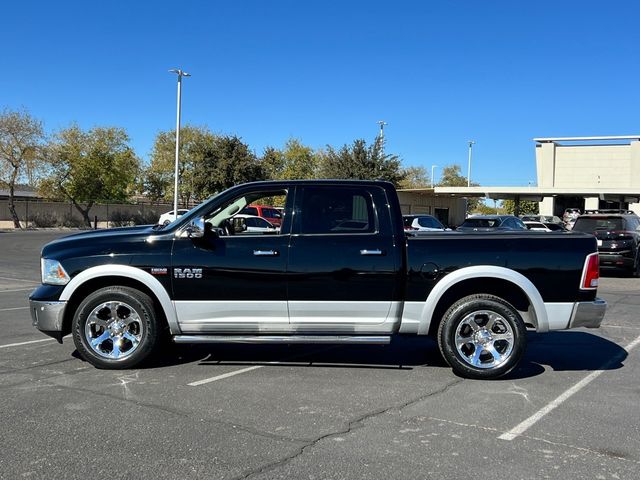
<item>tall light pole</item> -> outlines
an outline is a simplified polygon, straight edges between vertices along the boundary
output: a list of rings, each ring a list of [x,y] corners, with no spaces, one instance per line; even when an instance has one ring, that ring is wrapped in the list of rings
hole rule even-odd
[[[180,139],[181,108],[181,85],[182,77],[188,77],[192,75],[180,69],[172,69],[168,72],[177,74],[178,81],[177,82],[177,105],[176,128],[176,139],[175,160],[174,183],[174,220],[177,219],[178,213],[178,193],[179,161]]]
[[[439,167],[436,165],[432,165],[431,168],[431,187],[433,190],[434,186],[434,169]]]
[[[470,187],[470,174],[471,170],[472,150],[473,146],[476,142],[472,140],[468,140],[468,169],[467,182],[467,186]]]
[[[380,130],[379,137],[382,141],[384,138],[384,127],[389,124],[388,123],[381,120],[377,122],[376,122],[379,126],[380,124]]]

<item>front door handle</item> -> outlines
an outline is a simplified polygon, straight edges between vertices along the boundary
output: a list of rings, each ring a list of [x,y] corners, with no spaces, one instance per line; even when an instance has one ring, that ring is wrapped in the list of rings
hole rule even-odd
[[[384,251],[383,251],[379,249],[361,249],[360,252],[361,255],[365,255],[369,256],[373,255],[377,255],[379,256],[384,255]]]
[[[254,250],[253,253],[254,256],[278,256],[279,252],[275,250]]]

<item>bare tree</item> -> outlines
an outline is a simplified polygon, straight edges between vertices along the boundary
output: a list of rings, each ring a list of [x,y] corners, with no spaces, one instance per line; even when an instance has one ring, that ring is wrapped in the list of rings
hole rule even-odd
[[[15,228],[22,228],[16,211],[14,198],[16,183],[26,175],[30,174],[35,170],[38,153],[43,143],[44,135],[41,121],[33,117],[25,110],[15,111],[5,108],[0,115],[0,183],[7,185],[9,192],[9,208]]]

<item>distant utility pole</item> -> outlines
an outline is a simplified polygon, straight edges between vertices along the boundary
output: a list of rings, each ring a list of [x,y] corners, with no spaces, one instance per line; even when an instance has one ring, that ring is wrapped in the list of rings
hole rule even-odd
[[[472,140],[468,140],[468,169],[467,182],[467,186],[470,187],[470,176],[471,170],[472,150],[473,146],[476,142]]]
[[[180,135],[181,111],[181,83],[182,77],[190,77],[190,74],[180,69],[172,69],[168,72],[177,74],[177,105],[176,128],[176,139],[175,160],[174,183],[174,220],[177,219],[178,213],[178,188],[179,166]]]
[[[384,138],[384,127],[389,124],[385,122],[381,120],[376,123],[379,125],[380,125],[380,130],[379,137],[382,141]]]
[[[434,169],[439,167],[436,165],[432,165],[431,168],[431,187],[433,190],[434,186]]]

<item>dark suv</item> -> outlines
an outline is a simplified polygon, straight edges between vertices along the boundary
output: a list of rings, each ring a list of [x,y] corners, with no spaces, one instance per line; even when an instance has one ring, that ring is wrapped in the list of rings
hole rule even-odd
[[[573,228],[574,231],[592,233],[597,239],[600,267],[604,269],[621,269],[629,271],[635,277],[640,277],[640,257],[638,253],[640,240],[640,217],[630,211],[620,211],[616,212],[604,211],[587,211],[586,215],[581,215],[576,221]]]

